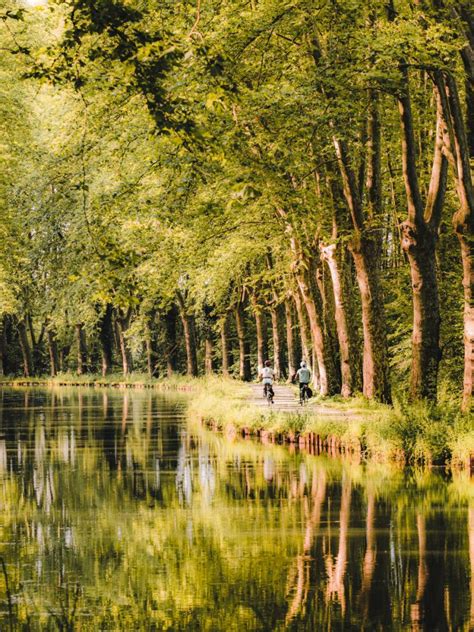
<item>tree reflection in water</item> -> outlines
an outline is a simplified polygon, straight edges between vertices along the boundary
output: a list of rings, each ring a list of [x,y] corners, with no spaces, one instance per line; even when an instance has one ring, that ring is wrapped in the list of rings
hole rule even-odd
[[[200,429],[185,419],[185,398],[157,396],[149,391],[39,390],[3,390],[0,414],[0,552],[7,573],[0,573],[0,629],[149,630],[317,630],[321,629],[468,630],[474,627],[474,499],[472,482],[463,474],[450,479],[437,472],[407,470],[293,453],[280,446],[260,446],[248,441],[231,442]]]

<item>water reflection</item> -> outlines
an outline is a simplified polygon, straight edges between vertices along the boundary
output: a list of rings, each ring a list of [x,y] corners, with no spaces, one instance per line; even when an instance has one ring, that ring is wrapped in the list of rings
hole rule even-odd
[[[70,390],[3,390],[0,424],[0,551],[6,570],[0,565],[0,629],[141,630],[465,630],[474,629],[474,486],[464,474],[448,480],[437,472],[409,471],[293,453],[279,446],[258,446],[247,440],[233,443],[198,429],[184,418],[185,399],[160,397],[149,392]]]

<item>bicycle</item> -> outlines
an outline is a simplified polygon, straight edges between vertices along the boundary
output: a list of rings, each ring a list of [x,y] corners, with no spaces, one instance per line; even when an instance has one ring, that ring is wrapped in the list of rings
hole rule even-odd
[[[304,406],[308,401],[310,396],[308,391],[309,387],[308,384],[303,384],[300,388],[300,400],[299,402],[301,406]]]
[[[269,406],[274,403],[273,400],[274,395],[273,391],[272,386],[271,384],[264,384],[264,397],[265,397],[267,401]]]

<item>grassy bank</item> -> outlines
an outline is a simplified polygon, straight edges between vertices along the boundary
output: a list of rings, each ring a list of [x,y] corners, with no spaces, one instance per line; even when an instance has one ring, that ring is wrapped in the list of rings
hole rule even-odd
[[[170,378],[150,378],[146,373],[135,373],[125,376],[121,373],[111,374],[104,376],[97,374],[87,374],[79,375],[71,373],[63,373],[54,377],[48,376],[24,378],[26,377],[4,377],[0,379],[0,385],[11,386],[81,386],[123,388],[154,388],[166,390],[190,390],[197,386],[202,380],[193,378],[177,375]]]
[[[378,461],[401,461],[409,463],[449,464],[455,467],[469,467],[471,457],[474,453],[474,421],[472,416],[461,415],[455,403],[445,397],[436,408],[425,405],[410,405],[399,399],[393,408],[368,401],[361,397],[344,400],[337,398],[315,402],[300,413],[277,412],[258,407],[246,400],[244,387],[236,381],[216,379],[209,380],[196,390],[188,409],[190,418],[230,435],[240,434],[260,436],[264,441],[297,442],[335,452],[358,453],[365,458]]]
[[[150,379],[146,374],[135,373],[126,377],[121,374],[103,376],[90,374],[82,375],[62,374],[55,377],[31,378],[3,378],[0,383],[11,386],[77,386],[131,388],[146,388],[192,392],[188,410],[189,418],[227,434],[258,435],[263,441],[286,442],[298,442],[334,452],[354,453],[375,461],[404,461],[410,463],[448,463],[455,467],[468,466],[474,453],[474,418],[459,413],[457,402],[452,401],[447,393],[441,393],[439,406],[431,407],[422,404],[410,405],[399,397],[393,408],[368,401],[359,396],[346,400],[339,397],[314,401],[300,413],[276,412],[255,406],[249,401],[247,385],[235,380],[218,377],[191,378],[183,376]]]

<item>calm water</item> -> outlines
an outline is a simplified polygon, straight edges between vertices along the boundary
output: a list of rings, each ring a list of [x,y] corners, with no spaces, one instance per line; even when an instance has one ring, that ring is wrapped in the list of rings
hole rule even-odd
[[[247,441],[232,443],[198,429],[185,418],[185,399],[167,398],[140,391],[57,390],[5,389],[0,394],[0,630],[9,630],[393,630],[474,630],[474,509],[474,485],[465,474],[448,479],[438,473],[371,466],[288,452],[284,447],[262,447]]]

